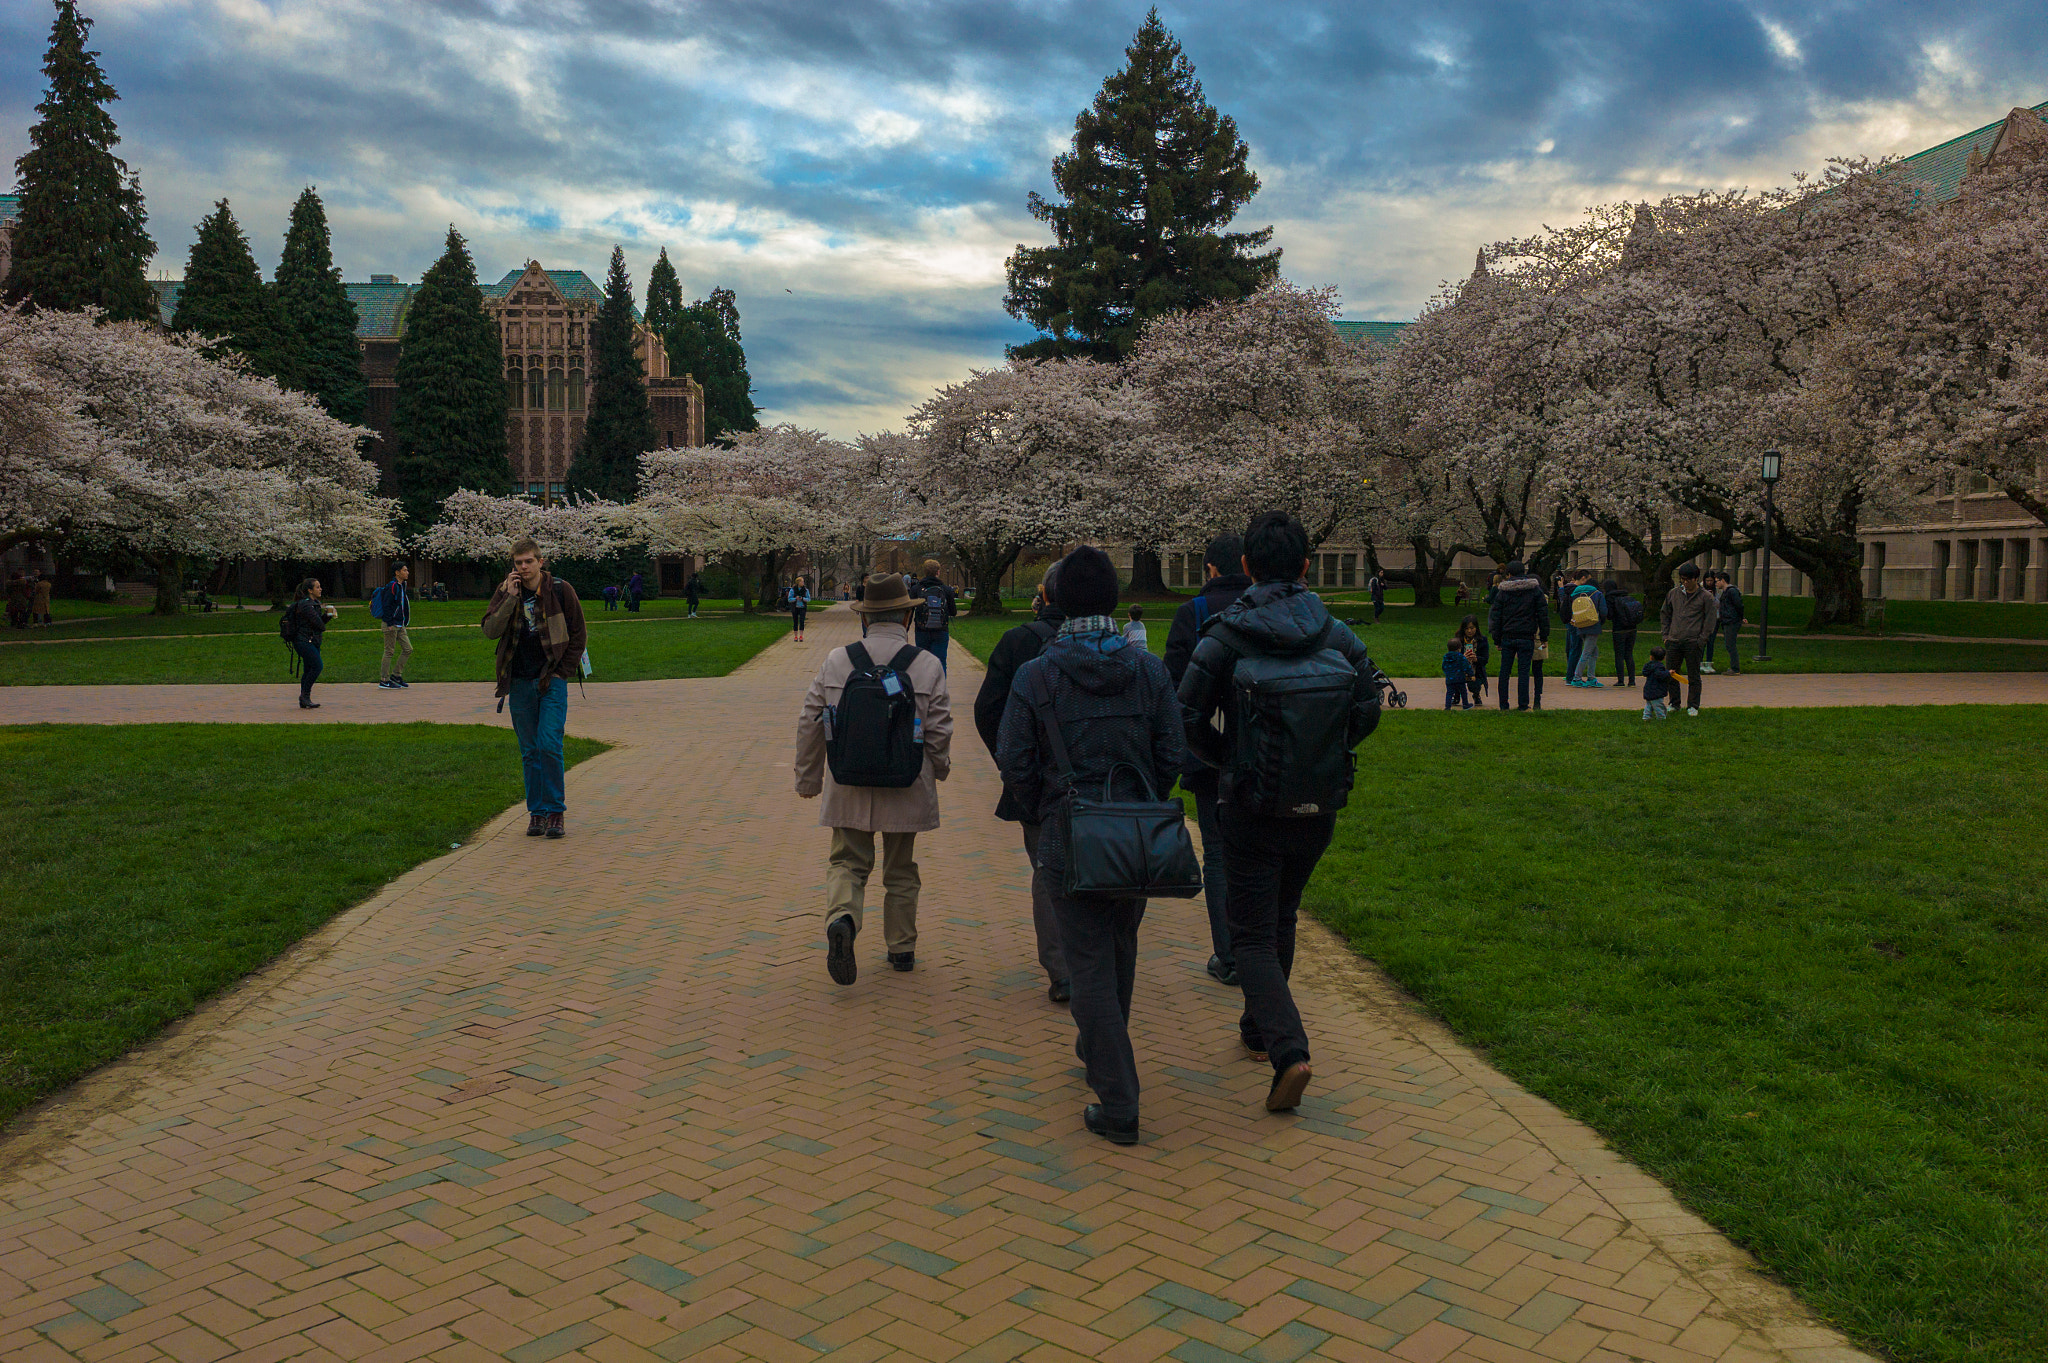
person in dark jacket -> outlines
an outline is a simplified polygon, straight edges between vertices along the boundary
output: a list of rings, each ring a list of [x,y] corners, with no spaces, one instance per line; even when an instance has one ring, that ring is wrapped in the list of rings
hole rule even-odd
[[[910,585],[910,594],[921,602],[916,621],[915,642],[918,647],[932,653],[944,668],[947,662],[950,621],[957,615],[958,605],[955,590],[938,577],[941,567],[936,559],[928,559],[923,564],[925,576]],[[932,618],[937,612],[936,627]]]
[[[693,571],[687,580],[685,592],[689,618],[696,618],[704,590],[701,575]]]
[[[1506,577],[1501,582],[1489,610],[1488,632],[1501,657],[1498,685],[1500,710],[1508,709],[1508,682],[1512,671],[1517,671],[1517,711],[1531,710],[1530,680],[1534,672],[1534,709],[1542,709],[1543,662],[1532,657],[1537,642],[1549,643],[1549,607],[1540,581],[1527,573],[1520,559],[1505,564]]]
[[[1373,611],[1374,624],[1378,624],[1384,612],[1385,606],[1386,579],[1383,571],[1375,571],[1368,584]]]
[[[985,677],[974,703],[974,723],[992,758],[998,757],[1002,725],[1012,698],[1012,687],[1018,668],[1040,655],[1057,634],[1066,617],[1052,596],[1057,576],[1057,563],[1046,574],[1034,603],[1037,619],[1007,631],[990,652]],[[1036,869],[1042,828],[1036,809],[1022,806],[1006,783],[995,811],[997,819],[1019,823],[1028,862],[1033,866],[1032,885],[1033,921],[1040,964],[1048,976],[1048,998],[1057,1004],[1071,1001],[1071,982],[1060,948],[1059,926],[1053,900],[1054,883]]]
[[[999,735],[998,764],[1010,795],[1041,823],[1037,868],[1057,887],[1065,871],[1067,850],[1054,813],[1068,787],[1051,754],[1047,725],[1057,724],[1071,761],[1074,786],[1099,791],[1108,780],[1115,796],[1163,795],[1186,760],[1180,709],[1162,661],[1125,640],[1113,617],[1118,595],[1118,573],[1106,552],[1084,544],[1060,562],[1055,591],[1068,616],[1042,654],[1018,667]],[[1139,1135],[1139,1085],[1128,1028],[1144,899],[1074,901],[1054,893],[1064,963],[1070,975],[1078,1052],[1099,1101],[1083,1110],[1086,1129],[1120,1144],[1134,1144]]]
[[[1289,987],[1301,893],[1333,835],[1336,808],[1279,816],[1252,810],[1238,802],[1247,790],[1228,769],[1219,778],[1219,816],[1228,882],[1227,912],[1238,976],[1247,1001],[1239,1032],[1248,1050],[1269,1060],[1275,1074],[1265,1102],[1269,1112],[1295,1109],[1312,1075],[1308,1039]],[[1346,753],[1377,727],[1380,695],[1366,648],[1303,583],[1308,561],[1308,538],[1298,519],[1280,511],[1254,517],[1245,534],[1244,569],[1254,580],[1198,643],[1178,688],[1189,746],[1206,764],[1230,768],[1240,735],[1235,670],[1251,657],[1304,657],[1335,651],[1354,672],[1346,731]]]
[[[1458,638],[1472,668],[1473,674],[1469,686],[1473,704],[1483,704],[1490,660],[1490,650],[1488,641],[1474,614],[1466,614],[1459,627]]]
[[[1716,634],[1726,644],[1729,675],[1741,675],[1738,650],[1739,629],[1744,622],[1744,597],[1727,572],[1715,573],[1717,617],[1715,635],[1710,635],[1705,648],[1701,669],[1703,673],[1714,673],[1713,652]]]
[[[301,664],[299,705],[301,709],[321,708],[311,698],[312,688],[323,669],[321,647],[325,630],[333,616],[333,611],[322,603],[323,585],[317,578],[308,578],[301,583],[294,601],[289,608],[292,633],[291,644]]]
[[[1608,604],[1610,628],[1610,647],[1617,685],[1633,687],[1638,683],[1634,651],[1643,608],[1641,603],[1615,580],[1609,579],[1601,584],[1600,589]]]
[[[639,612],[644,588],[644,575],[637,571],[628,580],[626,591],[626,609],[631,612]]]
[[[1223,864],[1223,840],[1217,815],[1217,774],[1214,768],[1194,758],[1182,771],[1179,784],[1194,796],[1202,844],[1204,897],[1211,930],[1212,954],[1206,967],[1209,974],[1225,986],[1236,986],[1238,982],[1227,917],[1227,879]],[[1226,533],[1211,540],[1205,553],[1206,582],[1200,594],[1178,607],[1171,623],[1163,659],[1177,689],[1207,622],[1223,614],[1252,583],[1242,570],[1243,538]]]

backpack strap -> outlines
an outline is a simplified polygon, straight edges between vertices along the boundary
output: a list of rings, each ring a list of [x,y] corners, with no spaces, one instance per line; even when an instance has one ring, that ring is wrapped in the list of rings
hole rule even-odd
[[[1045,644],[1049,644],[1057,634],[1057,628],[1041,620],[1035,620],[1029,623],[1024,627],[1041,641],[1041,650]]]
[[[909,678],[909,668],[921,650],[914,645],[906,645],[891,659],[888,665],[890,669],[900,674],[903,678],[908,691],[914,700],[915,696],[915,689]]]
[[[872,671],[874,667],[872,657],[865,648],[864,642],[857,642],[847,646],[847,655],[855,673]]]
[[[1030,675],[1029,683],[1033,694],[1030,698],[1043,717],[1049,747],[1066,789],[1070,791],[1074,788],[1075,775],[1058,718],[1054,710],[1043,667]]]

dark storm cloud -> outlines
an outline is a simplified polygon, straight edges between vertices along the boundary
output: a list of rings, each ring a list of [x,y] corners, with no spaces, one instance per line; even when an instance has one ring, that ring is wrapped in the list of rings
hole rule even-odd
[[[1017,236],[1043,239],[1021,211],[1027,190],[1049,191],[1048,161],[1144,16],[1145,4],[1094,0],[445,0],[269,0],[260,8],[197,0],[142,6],[87,0],[101,21],[93,39],[119,89],[124,152],[143,174],[165,263],[175,269],[211,199],[230,191],[266,265],[290,197],[311,181],[329,197],[344,263],[415,275],[433,256],[448,217],[479,238],[479,267],[491,278],[527,253],[598,272],[609,240],[624,240],[641,276],[656,243],[687,258],[685,288],[741,287],[763,396],[826,424],[914,403],[944,364],[990,363],[1019,330],[1000,310],[1000,262]],[[1701,183],[1782,175],[1816,158],[1804,134],[1841,123],[1846,109],[1929,100],[1978,121],[2048,96],[2048,25],[2014,0],[1975,3],[1483,0],[1387,4],[1205,1],[1162,5],[1214,103],[1234,117],[1271,189],[1247,211],[1250,226],[1283,219],[1290,261],[1330,261],[1331,278],[1382,316],[1411,310],[1473,244],[1433,242],[1425,215],[1402,242],[1370,217],[1375,199],[1441,202],[1469,233],[1527,231],[1538,199],[1572,203],[1660,173]],[[0,156],[19,155],[37,98],[48,10],[34,0],[0,5]]]

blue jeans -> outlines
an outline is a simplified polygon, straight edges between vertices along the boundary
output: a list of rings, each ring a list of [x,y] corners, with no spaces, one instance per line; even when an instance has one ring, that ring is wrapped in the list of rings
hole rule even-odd
[[[323,660],[319,644],[302,638],[294,641],[293,646],[301,661],[300,690],[301,704],[309,702],[312,688],[323,669]]]
[[[563,743],[567,709],[567,684],[561,677],[550,679],[545,694],[541,694],[539,679],[513,679],[508,699],[513,726],[519,742],[528,813],[553,814],[565,811],[565,782]]]
[[[1204,793],[1198,790],[1195,794],[1197,818],[1203,847],[1202,864],[1205,903],[1212,937],[1212,952],[1227,971],[1236,969],[1227,916],[1228,890],[1224,859],[1224,844],[1218,810],[1218,797],[1214,792]]]
[[[917,647],[933,654],[941,662],[942,670],[946,670],[949,632],[944,630],[928,631],[921,627],[916,630],[915,641]]]
[[[1577,627],[1566,625],[1567,679],[1575,677],[1582,640],[1581,632]]]
[[[1601,630],[1597,627],[1577,631],[1578,647],[1571,674],[1573,680],[1588,682],[1596,680],[1598,652]]]

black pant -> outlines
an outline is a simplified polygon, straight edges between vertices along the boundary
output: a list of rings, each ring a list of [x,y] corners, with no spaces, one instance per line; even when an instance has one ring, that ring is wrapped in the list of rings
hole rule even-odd
[[[312,688],[324,667],[319,644],[305,639],[294,640],[293,646],[301,661],[300,694],[301,703],[309,702]]]
[[[1684,668],[1688,683],[1686,704],[1690,708],[1699,708],[1702,698],[1702,675],[1700,669],[1703,658],[1703,643],[1699,641],[1674,641],[1666,639],[1666,662],[1675,676]],[[1676,703],[1675,687],[1671,700]]]
[[[1737,673],[1741,671],[1739,655],[1737,650],[1740,622],[1727,622],[1720,627],[1726,646],[1728,657],[1728,672]]]
[[[1228,913],[1238,977],[1248,1005],[1240,1021],[1241,1036],[1250,1047],[1265,1051],[1276,1073],[1310,1057],[1305,1029],[1288,988],[1295,947],[1297,917],[1302,893],[1334,831],[1335,813],[1305,818],[1275,818],[1242,813],[1227,803],[1220,808],[1228,882]]]
[[[1540,709],[1543,681],[1543,663],[1533,659],[1534,639],[1503,639],[1499,645],[1501,662],[1498,687],[1500,710],[1508,709],[1508,683],[1517,658],[1520,665],[1514,670],[1517,683],[1517,709],[1527,710],[1531,705],[1531,677],[1534,681],[1534,706]]]
[[[1077,1029],[1076,1052],[1086,1068],[1088,1081],[1108,1118],[1122,1123],[1139,1115],[1139,1083],[1128,1030],[1137,956],[1137,935],[1147,902],[1141,899],[1077,901],[1055,893],[1052,900],[1059,926],[1060,946],[1071,987],[1070,1011]]]
[[[1610,650],[1617,683],[1632,685],[1638,680],[1634,652],[1637,635],[1636,629],[1615,630],[1611,636]]]

